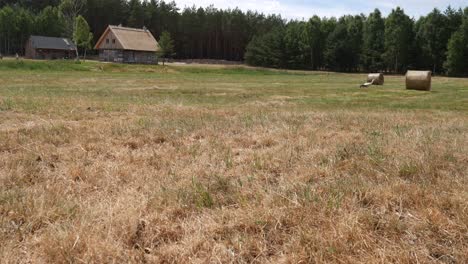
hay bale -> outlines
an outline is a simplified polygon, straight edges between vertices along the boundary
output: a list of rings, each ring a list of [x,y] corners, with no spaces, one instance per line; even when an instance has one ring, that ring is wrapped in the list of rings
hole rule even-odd
[[[406,75],[406,89],[429,91],[431,90],[431,78],[432,76],[431,71],[408,71]]]
[[[381,73],[370,73],[367,78],[367,82],[372,82],[372,80],[374,80],[373,85],[384,85],[384,75]]]

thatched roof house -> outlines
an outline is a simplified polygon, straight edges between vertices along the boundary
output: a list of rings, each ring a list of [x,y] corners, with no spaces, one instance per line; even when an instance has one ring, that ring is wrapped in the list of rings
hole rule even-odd
[[[62,38],[39,36],[31,36],[28,40],[25,47],[25,57],[32,59],[61,59],[76,58],[76,51],[77,47],[72,41],[66,38]]]
[[[156,51],[159,51],[159,45],[149,30],[145,28],[142,29],[130,28],[119,26],[115,26],[109,25],[96,44],[95,49],[99,50],[99,57],[101,61],[129,63],[137,63],[152,64],[157,62]]]

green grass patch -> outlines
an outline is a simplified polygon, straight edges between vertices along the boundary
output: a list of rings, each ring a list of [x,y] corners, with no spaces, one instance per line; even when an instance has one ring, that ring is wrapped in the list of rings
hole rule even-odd
[[[173,69],[178,69],[176,70],[182,73],[203,74],[218,74],[241,75],[250,75],[248,76],[257,75],[290,75],[288,74],[304,75],[304,73],[292,73],[285,71],[269,69],[261,69],[242,67],[241,66],[235,67],[216,68],[204,67],[189,66],[183,67],[179,67],[169,66]]]
[[[14,70],[37,71],[90,71],[91,69],[90,64],[82,63],[74,61],[61,60],[45,61],[20,60],[19,60],[2,60],[0,63],[0,70]]]
[[[307,111],[315,109],[326,110],[338,110],[357,109],[377,111],[387,110],[406,111],[428,110],[439,111],[468,111],[468,79],[437,77],[433,78],[433,88],[432,92],[410,91],[405,89],[404,76],[387,76],[385,85],[362,89],[358,87],[366,78],[365,74],[354,74],[272,70],[251,68],[240,66],[190,66],[132,65],[104,63],[89,61],[78,63],[71,61],[55,61],[5,60],[0,62],[0,98],[7,98],[13,102],[20,102],[14,105],[20,111],[29,105],[23,102],[55,102],[45,107],[50,109],[57,108],[66,111],[73,110],[75,101],[86,102],[96,106],[105,105],[105,109],[119,109],[131,105],[170,105],[201,106],[211,108],[262,106],[268,108],[299,109]],[[14,106],[10,102],[2,102],[2,110],[9,110]],[[38,111],[47,110],[42,103],[34,108]]]

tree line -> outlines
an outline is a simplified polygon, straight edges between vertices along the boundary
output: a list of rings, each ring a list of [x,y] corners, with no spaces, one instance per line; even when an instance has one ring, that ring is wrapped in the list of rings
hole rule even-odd
[[[396,8],[385,19],[377,9],[369,15],[343,16],[339,18],[320,18],[315,16],[307,21],[290,21],[265,34],[255,36],[247,46],[245,58],[249,64],[260,66],[297,69],[328,70],[351,72],[365,71],[402,73],[409,69],[422,69],[431,70],[435,73],[443,74],[447,73],[454,76],[468,75],[468,7],[464,12],[460,9],[456,10],[449,7],[443,12],[435,9],[427,15],[415,20],[406,15],[401,8]]]
[[[82,15],[87,21],[94,35],[95,42],[109,25],[120,25],[139,28],[147,27],[158,39],[165,30],[174,38],[175,56],[182,59],[218,59],[239,61],[244,59],[245,48],[254,35],[263,34],[278,26],[283,25],[284,21],[280,16],[272,15],[267,16],[256,12],[243,12],[238,9],[222,10],[211,7],[203,8],[190,7],[182,10],[177,7],[175,3],[155,0],[144,1],[138,0],[30,0],[0,0],[0,45],[0,52],[5,54],[24,53],[24,41],[32,34],[48,36],[62,36],[71,38],[73,30],[69,21],[73,21],[72,15]]]
[[[95,42],[109,24],[141,28],[145,26],[158,38],[165,30],[173,37],[174,57],[181,59],[193,59],[244,60],[250,65],[281,68],[342,71],[350,72],[369,71],[403,72],[409,69],[429,69],[436,73],[457,76],[468,75],[468,8],[464,10],[449,7],[443,11],[435,9],[428,14],[417,19],[411,18],[400,8],[396,8],[385,18],[378,9],[368,15],[348,15],[337,18],[322,18],[315,16],[306,21],[287,20],[278,15],[266,15],[252,11],[244,12],[238,9],[223,10],[212,7],[202,8],[192,7],[181,9],[173,2],[152,0],[0,0],[0,53],[6,54],[23,53],[25,40],[32,34],[38,35],[72,37],[75,17],[81,14],[89,24]]]

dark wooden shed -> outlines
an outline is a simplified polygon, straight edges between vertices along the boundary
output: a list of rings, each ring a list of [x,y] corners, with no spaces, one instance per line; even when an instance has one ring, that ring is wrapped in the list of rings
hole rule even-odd
[[[128,63],[151,64],[157,63],[157,57],[156,53],[159,49],[159,45],[149,30],[143,29],[130,28],[119,26],[114,26],[110,25],[105,31],[95,45],[95,49],[99,50],[99,57],[101,61]]]
[[[39,36],[31,36],[28,40],[25,47],[25,57],[31,59],[72,59],[76,58],[76,45],[70,40],[66,38],[62,38]]]

